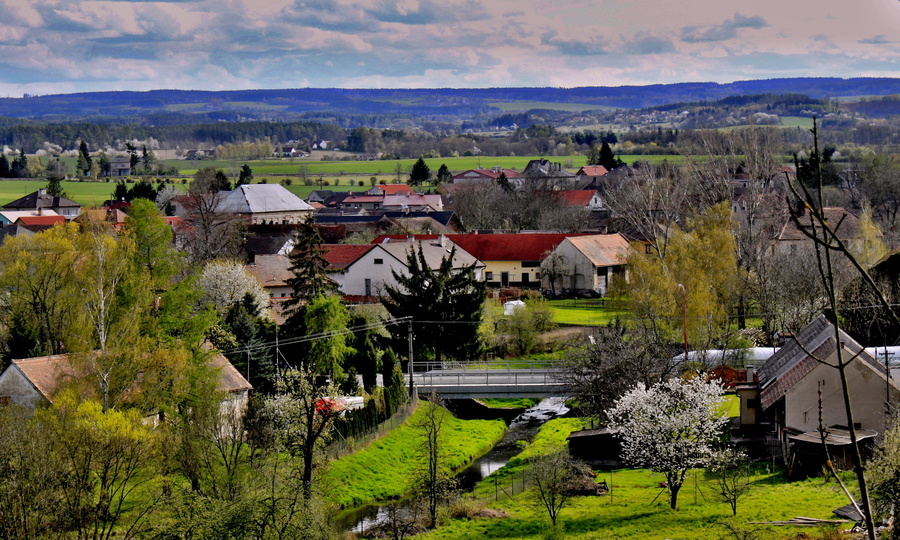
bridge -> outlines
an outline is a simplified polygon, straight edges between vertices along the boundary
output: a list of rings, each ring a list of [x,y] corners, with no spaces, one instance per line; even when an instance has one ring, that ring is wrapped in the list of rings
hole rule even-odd
[[[421,365],[417,363],[416,368],[426,370],[416,372],[413,377],[413,383],[420,395],[434,393],[445,399],[490,398],[514,398],[527,397],[540,398],[555,395],[563,395],[566,389],[565,385],[559,378],[560,371],[557,367],[547,364],[515,365],[505,366],[494,363],[452,364],[439,365],[435,364]],[[409,375],[405,378],[409,384]]]

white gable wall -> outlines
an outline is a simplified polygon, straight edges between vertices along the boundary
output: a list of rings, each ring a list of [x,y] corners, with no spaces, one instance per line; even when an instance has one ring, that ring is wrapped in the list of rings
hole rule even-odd
[[[46,399],[41,395],[15,364],[11,364],[0,376],[0,399],[26,407],[33,408],[43,403],[46,403]]]

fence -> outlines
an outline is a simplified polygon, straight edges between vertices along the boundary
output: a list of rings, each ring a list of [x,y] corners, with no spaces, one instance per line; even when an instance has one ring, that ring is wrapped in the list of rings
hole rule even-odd
[[[494,488],[494,496],[496,501],[509,499],[521,493],[533,484],[533,480],[525,470],[514,471],[509,474],[502,477],[498,474],[491,475],[487,480],[493,484]]]
[[[327,446],[325,452],[329,455],[330,459],[335,459],[353,452],[365,446],[371,442],[396,428],[400,425],[415,411],[418,402],[416,398],[397,408],[396,412],[386,420],[364,435],[358,436],[349,436],[345,437],[335,430],[334,432],[337,438]]]

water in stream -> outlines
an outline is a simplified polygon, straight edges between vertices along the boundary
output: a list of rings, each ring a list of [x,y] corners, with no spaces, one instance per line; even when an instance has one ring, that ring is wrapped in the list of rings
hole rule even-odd
[[[471,491],[481,481],[504,466],[522,450],[519,441],[529,441],[537,432],[541,425],[549,420],[563,416],[568,411],[564,397],[549,397],[515,417],[510,423],[505,437],[488,452],[476,460],[468,467],[459,473],[457,477],[459,489],[465,492]],[[388,518],[388,508],[375,505],[344,512],[339,520],[345,530],[359,533],[386,522]]]

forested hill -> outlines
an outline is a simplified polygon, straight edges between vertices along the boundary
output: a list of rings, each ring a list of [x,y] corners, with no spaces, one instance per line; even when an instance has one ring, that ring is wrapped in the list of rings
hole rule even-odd
[[[718,100],[729,96],[759,94],[805,94],[813,98],[857,98],[900,94],[900,78],[785,78],[728,83],[686,83],[643,86],[557,88],[419,89],[302,89],[211,91],[158,90],[145,92],[98,92],[6,98],[0,98],[0,116],[4,117],[67,121],[89,118],[93,121],[137,122],[157,125],[191,123],[202,121],[273,120],[332,120],[339,125],[345,116],[373,114],[430,117],[437,121],[451,117],[461,120],[505,112],[544,108],[563,103],[572,111],[617,108],[631,109],[662,106],[673,103]]]

